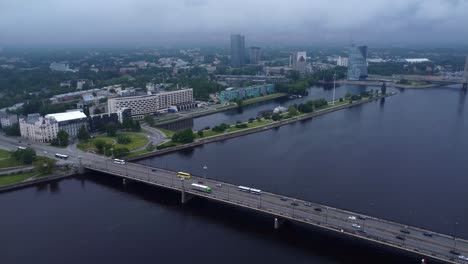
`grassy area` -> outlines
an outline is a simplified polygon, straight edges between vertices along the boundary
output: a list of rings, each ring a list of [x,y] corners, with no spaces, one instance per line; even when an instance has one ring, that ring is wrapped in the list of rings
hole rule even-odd
[[[283,93],[274,93],[269,95],[258,97],[245,100],[244,101],[244,105],[251,104],[263,101],[270,100],[285,96],[287,94]]]
[[[8,151],[0,149],[0,159],[5,159],[10,157],[11,153]]]
[[[134,134],[128,134],[124,133],[122,134],[117,134],[119,135],[123,135],[128,136],[131,138],[131,142],[128,144],[117,144],[117,137],[110,137],[103,135],[96,136],[95,138],[81,142],[77,144],[78,149],[82,150],[83,151],[92,150],[96,151],[96,149],[94,143],[97,139],[103,140],[108,144],[112,144],[114,148],[126,148],[130,151],[140,148],[144,146],[149,142],[148,138],[142,135]]]
[[[161,128],[155,128],[157,129],[163,133],[164,133],[166,137],[170,138],[174,135],[175,131],[170,130]]]
[[[35,175],[37,173],[33,172],[28,172],[30,173],[24,173],[12,175],[4,176],[0,176],[0,186],[2,186],[16,183],[21,182]]]
[[[0,150],[0,168],[4,168],[21,166],[24,164],[22,162],[17,160],[12,157],[10,152],[5,150]]]

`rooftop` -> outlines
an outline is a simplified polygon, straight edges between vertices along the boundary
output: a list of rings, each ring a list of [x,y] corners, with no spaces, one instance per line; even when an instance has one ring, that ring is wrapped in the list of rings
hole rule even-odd
[[[86,118],[86,116],[83,112],[79,111],[69,111],[71,112],[57,113],[53,114],[49,114],[44,117],[48,118],[52,118],[54,119],[58,122],[60,122],[72,120]]]

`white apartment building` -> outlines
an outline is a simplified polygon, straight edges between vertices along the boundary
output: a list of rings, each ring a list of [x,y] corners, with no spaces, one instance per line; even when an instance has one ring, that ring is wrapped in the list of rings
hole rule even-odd
[[[160,112],[166,112],[170,106],[176,106],[182,104],[189,103],[193,102],[193,89],[183,89],[181,90],[171,91],[167,92],[163,92],[151,95],[124,97],[114,98],[108,99],[108,108],[110,113],[118,112],[125,108],[131,109],[131,113],[134,119],[142,119],[145,115]]]
[[[337,66],[349,67],[348,66],[348,58],[339,56],[337,60]]]
[[[9,114],[2,112],[0,112],[0,119],[1,127],[4,128],[12,126],[14,124],[18,123],[18,118],[16,114]]]
[[[71,137],[76,137],[80,129],[83,125],[88,130],[88,119],[86,115],[82,112],[78,110],[73,110],[75,111],[70,111],[62,113],[49,114],[44,117],[47,119],[51,119],[55,120],[58,124],[59,130],[63,130],[67,132]]]
[[[54,119],[50,119],[42,117],[38,114],[30,114],[25,118],[21,118],[19,121],[21,137],[25,138],[32,141],[39,142],[43,143],[50,142],[55,138],[59,130],[58,123]]]

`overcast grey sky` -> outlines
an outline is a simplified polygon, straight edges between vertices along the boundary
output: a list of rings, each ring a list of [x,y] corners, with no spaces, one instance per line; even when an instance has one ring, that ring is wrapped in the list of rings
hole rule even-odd
[[[241,33],[246,35],[246,45],[253,44],[292,45],[330,43],[348,43],[351,37],[355,42],[378,43],[391,42],[408,43],[455,43],[459,42],[468,43],[468,0],[0,0],[0,43],[9,44],[173,44],[208,44],[227,45],[230,33]]]

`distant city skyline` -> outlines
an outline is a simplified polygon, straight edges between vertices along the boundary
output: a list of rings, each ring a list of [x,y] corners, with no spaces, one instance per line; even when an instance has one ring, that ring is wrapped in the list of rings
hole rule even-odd
[[[261,46],[270,45],[295,45],[333,43],[348,44],[351,39],[374,46],[380,42],[387,45],[404,44],[444,44],[468,44],[468,28],[463,25],[468,24],[468,1],[412,0],[382,0],[376,1],[366,0],[331,1],[321,0],[295,0],[272,4],[267,0],[241,0],[237,1],[197,0],[164,1],[160,0],[126,0],[114,1],[108,0],[94,1],[90,0],[72,1],[50,0],[36,1],[16,0],[0,2],[0,46],[17,45],[169,45],[181,43],[191,43],[195,45],[230,45],[226,38],[233,32],[240,32],[249,38],[249,45]],[[267,12],[257,12],[263,8]]]

